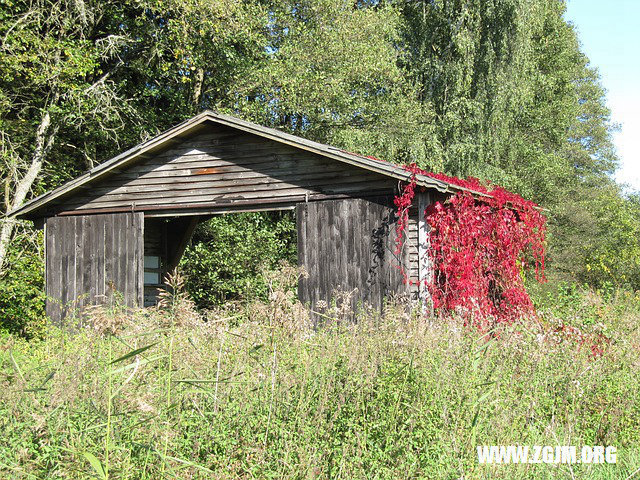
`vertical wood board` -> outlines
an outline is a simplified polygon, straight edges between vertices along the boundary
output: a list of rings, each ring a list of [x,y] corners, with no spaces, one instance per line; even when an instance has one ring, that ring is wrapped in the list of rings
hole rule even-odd
[[[115,291],[120,292],[126,306],[134,307],[140,304],[142,296],[142,287],[141,276],[144,251],[143,240],[143,213],[92,215],[74,217],[51,217],[46,220],[45,238],[46,250],[46,311],[52,321],[59,323],[66,317],[79,313],[86,306],[110,301]]]
[[[426,209],[431,202],[431,197],[429,193],[418,193],[418,258],[419,280],[419,297],[424,309],[430,301],[430,297],[427,285],[430,282],[432,274],[431,260],[429,254],[430,243],[429,238],[430,226],[426,221],[424,215]]]
[[[298,204],[296,212],[298,233],[298,252],[299,264],[307,270],[309,278],[299,282],[299,298],[304,303],[308,303],[312,310],[322,312],[325,305],[330,305],[335,298],[335,291],[354,292],[350,303],[353,311],[359,304],[380,310],[385,300],[391,296],[408,293],[409,287],[404,282],[396,261],[403,262],[404,269],[408,268],[408,256],[405,251],[398,259],[394,256],[395,240],[395,211],[391,197],[381,197],[376,199],[355,198]]]

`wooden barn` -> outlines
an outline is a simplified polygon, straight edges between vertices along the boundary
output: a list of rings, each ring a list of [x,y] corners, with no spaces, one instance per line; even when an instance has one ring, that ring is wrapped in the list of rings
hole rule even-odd
[[[425,176],[417,176],[419,195],[411,214],[406,244],[399,258],[394,258],[395,210],[392,200],[402,182],[410,180],[410,174],[399,166],[352,153],[208,110],[101,164],[77,178],[11,212],[11,216],[32,220],[45,229],[47,314],[57,322],[76,309],[106,301],[117,294],[128,307],[154,305],[164,274],[177,265],[197,223],[216,215],[236,212],[296,209],[299,264],[305,267],[310,276],[299,284],[299,299],[313,307],[320,301],[328,302],[336,290],[357,290],[353,300],[379,308],[387,296],[408,294],[416,301],[426,299],[426,290],[404,283],[397,263],[402,263],[413,281],[427,277],[429,270],[427,258],[427,228],[417,211],[460,188]]]

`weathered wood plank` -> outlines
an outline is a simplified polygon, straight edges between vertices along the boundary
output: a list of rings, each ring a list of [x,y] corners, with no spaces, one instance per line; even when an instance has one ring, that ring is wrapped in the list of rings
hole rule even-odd
[[[306,224],[306,235],[308,242],[307,248],[308,254],[308,269],[310,276],[308,281],[309,291],[308,299],[311,303],[311,307],[314,308],[316,303],[319,298],[319,273],[318,258],[320,246],[320,239],[318,229],[319,222],[317,206],[313,203],[307,203],[307,214],[305,218]]]
[[[203,152],[208,153],[222,150],[226,152],[250,152],[262,149],[265,150],[269,149],[272,150],[310,154],[307,152],[302,152],[294,147],[287,145],[269,141],[249,134],[236,133],[229,135],[224,138],[219,137],[218,139],[208,140],[203,136],[195,137],[184,143],[159,154],[158,157],[170,158],[187,155],[193,152]]]
[[[46,244],[46,309],[48,317],[55,323],[61,322],[60,290],[59,266],[58,233],[58,218],[53,217],[46,220],[45,240]]]
[[[107,304],[112,305],[114,300],[114,287],[115,287],[113,278],[114,266],[117,260],[114,256],[114,226],[116,215],[112,214],[105,214],[104,236],[104,255],[105,259],[104,264],[104,299]]]
[[[359,262],[362,267],[362,272],[366,289],[366,295],[363,300],[373,305],[376,292],[375,287],[376,283],[375,274],[376,265],[373,263],[375,259],[372,255],[372,230],[369,225],[369,202],[361,202],[360,215],[360,233],[362,241],[360,248],[360,253]]]
[[[144,304],[144,215],[139,212],[137,213],[133,213],[135,221],[135,238],[136,242],[134,259],[136,280],[135,287],[136,296],[135,301],[135,307],[142,307]]]
[[[58,235],[60,239],[60,243],[57,248],[60,259],[60,270],[59,274],[60,290],[60,298],[62,310],[62,315],[64,316],[68,307],[68,303],[73,293],[69,288],[69,279],[68,275],[71,246],[69,244],[69,239],[74,233],[73,222],[67,222],[58,220],[58,224],[62,227],[59,231]]]
[[[301,264],[309,271],[309,280],[299,283],[299,295],[302,301],[309,302],[315,311],[320,300],[330,304],[336,289],[348,292],[358,288],[351,301],[352,310],[358,305],[366,303],[377,309],[382,308],[384,297],[406,291],[406,286],[402,284],[402,279],[395,267],[393,257],[390,253],[393,246],[394,212],[389,196],[375,201],[364,199],[328,200],[298,206],[298,232],[304,231],[304,250],[299,257]],[[301,215],[306,209],[307,215]]]
[[[241,165],[247,163],[265,163],[270,161],[279,160],[302,162],[312,162],[317,163],[323,161],[322,158],[306,152],[302,152],[291,149],[285,150],[277,148],[266,148],[262,149],[254,149],[242,151],[231,149],[214,149],[206,151],[197,150],[178,156],[166,157],[168,156],[158,156],[138,165],[134,171],[145,171],[160,166],[168,166],[166,167],[176,166],[191,162],[221,162],[222,165],[228,162],[236,163]]]
[[[361,291],[360,299],[363,303],[370,302],[370,286],[366,284],[367,276],[367,263],[362,261],[363,253],[366,248],[364,237],[363,228],[361,228],[362,219],[368,203],[360,198],[354,205],[354,214],[358,220],[353,226],[353,241],[352,260],[355,270],[354,284],[358,285]]]
[[[314,202],[326,200],[352,198],[351,194],[322,194],[312,193],[307,195],[295,195],[282,197],[261,199],[262,198],[251,199],[239,198],[225,199],[214,204],[202,203],[181,204],[176,206],[170,205],[125,206],[85,209],[68,210],[57,213],[61,216],[79,216],[90,214],[121,213],[133,211],[144,211],[145,217],[170,217],[200,215],[211,215],[236,212],[252,212],[291,209],[298,203],[304,201]],[[361,194],[369,196],[383,195],[388,193],[387,189],[374,190]]]
[[[125,239],[127,214],[117,214],[114,218],[114,243],[113,250],[116,261],[114,262],[113,281],[116,298],[118,302],[124,303],[124,298],[126,286],[126,278],[124,274],[124,268],[127,266],[120,260],[126,253],[126,246]]]
[[[105,248],[106,220],[105,215],[96,215],[95,238],[94,246],[96,254],[95,257],[96,269],[95,280],[95,295],[94,302],[95,304],[104,303],[105,299]]]
[[[116,180],[98,185],[89,191],[95,191],[97,195],[117,190],[121,192],[134,191],[140,187],[147,187],[152,190],[157,185],[168,185],[172,188],[178,188],[182,185],[188,185],[195,181],[205,184],[209,182],[216,186],[220,186],[220,182],[227,182],[238,181],[249,182],[253,181],[265,183],[292,182],[317,179],[318,180],[347,177],[356,178],[367,178],[378,179],[376,175],[356,174],[352,172],[346,172],[324,167],[320,173],[298,173],[283,168],[281,174],[273,176],[267,173],[249,169],[242,169],[235,167],[226,167],[215,173],[212,167],[199,171],[192,169],[182,171],[169,175],[163,173],[159,175],[151,174],[140,176],[131,176],[131,178],[120,178]]]
[[[225,169],[217,173],[175,175],[175,176],[155,178],[146,176],[133,179],[126,182],[109,182],[90,190],[93,195],[117,194],[156,191],[164,191],[168,188],[175,190],[186,189],[188,190],[196,188],[233,186],[243,184],[268,184],[291,183],[298,185],[305,180],[317,184],[327,183],[326,180],[336,180],[349,178],[361,181],[368,179],[377,180],[378,176],[372,175],[354,174],[354,172],[344,172],[334,169],[326,169],[319,173],[312,173],[302,174],[284,170],[276,179],[264,173],[251,170],[245,170],[237,172],[229,172]],[[323,179],[325,182],[318,182]]]
[[[81,233],[83,261],[80,268],[83,272],[82,289],[79,299],[78,306],[81,308],[91,303],[91,296],[93,256],[91,249],[91,244],[93,236],[92,228],[92,220],[91,216],[84,216],[82,219]]]
[[[130,167],[120,177],[125,178],[131,178],[187,174],[192,174],[191,170],[209,167],[222,170],[226,168],[229,173],[247,171],[259,171],[266,172],[307,167],[329,166],[335,168],[340,168],[340,164],[321,162],[313,158],[289,154],[270,154],[268,155],[251,155],[243,157],[227,156],[223,158],[204,155],[193,156],[170,162],[164,162],[155,159],[153,163],[149,162]],[[341,168],[345,171],[357,170]]]
[[[134,202],[139,207],[165,205],[174,205],[196,203],[210,203],[212,207],[218,205],[224,200],[239,199],[263,199],[268,200],[272,199],[310,194],[322,194],[327,195],[354,192],[356,186],[359,192],[366,193],[373,191],[383,191],[389,188],[389,184],[385,181],[377,182],[369,182],[365,181],[346,185],[335,185],[315,186],[311,189],[283,187],[283,188],[266,185],[262,187],[234,189],[226,189],[221,193],[193,194],[164,191],[163,197],[146,196],[137,196],[133,198],[114,201],[109,200],[82,204],[76,203],[67,205],[72,209],[84,209],[118,207],[130,206]]]
[[[333,177],[290,182],[279,180],[265,181],[269,179],[254,180],[246,182],[240,181],[202,182],[197,178],[187,185],[182,184],[178,185],[169,184],[162,186],[158,185],[137,187],[126,192],[112,192],[92,195],[91,200],[85,203],[86,196],[80,195],[68,205],[87,204],[88,207],[115,201],[123,203],[147,199],[153,200],[157,203],[166,203],[169,191],[172,197],[182,197],[186,196],[207,198],[214,196],[228,194],[239,194],[257,192],[266,192],[261,195],[269,198],[269,193],[282,190],[307,191],[323,191],[327,192],[338,191],[367,191],[367,185],[390,188],[393,182],[386,180],[376,180],[376,176],[360,176],[356,178],[346,176]]]
[[[135,266],[134,259],[135,245],[136,243],[135,238],[132,238],[132,233],[135,232],[134,219],[134,213],[132,212],[125,216],[125,235],[123,241],[124,250],[121,258],[125,260],[125,265],[123,265],[124,297],[125,305],[132,306],[135,296],[134,296],[136,276],[134,270]]]
[[[331,257],[329,257],[330,251],[328,247],[329,245],[327,233],[327,227],[331,210],[333,205],[333,201],[328,201],[324,204],[324,208],[320,208],[321,206],[313,203],[310,207],[316,207],[313,209],[315,220],[315,231],[317,255],[315,260],[317,283],[315,287],[319,300],[329,303],[331,292],[328,287],[327,267]]]
[[[75,279],[75,289],[73,303],[74,310],[79,309],[79,304],[84,291],[84,278],[85,274],[84,269],[84,264],[85,260],[84,253],[84,235],[83,231],[84,217],[79,217],[74,219],[74,243],[76,256]]]
[[[297,247],[298,265],[303,266],[308,265],[308,252],[307,254],[308,243],[306,227],[307,225],[306,219],[307,215],[307,203],[300,203],[296,205],[296,211],[295,216],[296,220],[297,242]],[[308,293],[307,280],[304,276],[299,279],[298,286],[298,299],[304,304],[310,300]]]
[[[251,198],[268,200],[284,196],[315,194],[333,195],[369,192],[372,188],[393,190],[397,181],[370,171],[326,158],[321,155],[241,132],[231,135],[227,132],[222,136],[196,136],[171,149],[124,168],[119,172],[108,176],[101,182],[65,200],[61,199],[57,208],[62,211],[77,209],[95,209],[124,207],[133,203],[142,208],[151,208],[159,206],[200,203],[210,203],[213,207],[230,198]]]
[[[344,263],[344,280],[348,286],[356,286],[358,289],[357,295],[354,296],[352,303],[352,308],[355,312],[355,308],[362,295],[362,288],[358,284],[356,280],[357,259],[354,256],[354,232],[356,228],[357,214],[359,211],[359,205],[360,201],[354,202],[339,202],[340,209],[339,214],[340,224],[338,234],[340,238],[342,246],[340,250],[342,259]]]
[[[315,204],[310,204],[309,208],[313,216],[311,227],[312,227],[310,234],[315,238],[315,245],[314,266],[316,270],[315,274],[316,278],[314,285],[315,294],[315,298],[327,302],[330,300],[327,295],[332,292],[327,292],[326,285],[326,271],[322,262],[323,255],[326,255],[326,225],[328,220],[327,211],[331,204],[331,201],[327,201],[325,209],[321,209]]]
[[[325,184],[296,185],[291,183],[279,182],[253,184],[231,183],[221,186],[205,187],[195,182],[187,188],[174,189],[170,186],[166,186],[162,190],[156,191],[155,189],[150,191],[145,189],[125,194],[108,194],[92,200],[92,206],[116,201],[123,204],[150,199],[159,204],[167,202],[167,197],[175,198],[192,197],[213,198],[224,195],[239,195],[254,193],[263,197],[269,198],[269,192],[294,191],[303,194],[307,192],[327,192],[348,191],[354,186],[359,186],[361,191],[366,191],[367,186],[383,188],[390,185],[385,182],[376,182],[370,179],[362,179],[352,183],[345,189],[344,184],[350,183],[345,179],[331,179]],[[79,200],[78,204],[83,203]]]

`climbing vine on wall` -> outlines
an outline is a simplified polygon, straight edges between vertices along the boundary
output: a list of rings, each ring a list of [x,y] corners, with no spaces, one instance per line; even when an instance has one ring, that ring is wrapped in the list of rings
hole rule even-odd
[[[498,186],[486,185],[476,178],[461,179],[440,174],[433,174],[411,165],[404,168],[412,173],[411,181],[404,185],[402,193],[395,198],[398,220],[396,230],[396,253],[400,252],[408,219],[408,212],[416,192],[416,174],[426,175],[464,188],[445,201],[431,204],[422,213],[431,229],[429,235],[430,245],[429,254],[434,270],[433,275],[426,283],[436,310],[454,312],[464,317],[468,322],[487,327],[497,322],[511,322],[520,317],[533,313],[533,305],[524,287],[523,271],[533,265],[538,280],[544,280],[544,266],[546,219],[536,204]]]

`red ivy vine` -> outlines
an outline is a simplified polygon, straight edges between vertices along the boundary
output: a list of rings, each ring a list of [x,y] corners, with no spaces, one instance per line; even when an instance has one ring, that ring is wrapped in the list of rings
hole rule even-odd
[[[546,219],[536,204],[498,186],[486,185],[475,178],[464,179],[426,172],[415,165],[404,167],[412,174],[411,181],[404,185],[402,193],[395,198],[398,220],[396,228],[396,254],[400,254],[403,244],[403,233],[408,223],[408,215],[416,190],[415,175],[421,174],[486,195],[475,195],[466,190],[461,190],[443,203],[439,202],[429,205],[423,214],[431,229],[429,234],[430,246],[429,252],[434,271],[432,278],[426,281],[435,310],[455,312],[464,316],[467,321],[486,327],[496,322],[511,322],[519,317],[534,313],[533,305],[524,287],[522,272],[533,263],[538,280],[544,280],[544,266]],[[405,281],[409,281],[403,270]]]

